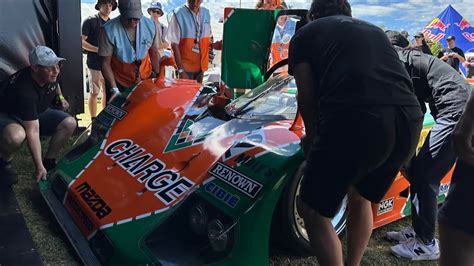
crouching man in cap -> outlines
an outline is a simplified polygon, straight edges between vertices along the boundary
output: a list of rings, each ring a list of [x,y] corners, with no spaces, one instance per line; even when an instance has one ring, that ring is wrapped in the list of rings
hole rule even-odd
[[[103,27],[99,37],[99,54],[102,58],[101,64],[102,68],[102,73],[106,82],[106,90],[108,101],[113,96],[137,82],[151,77],[153,70],[157,75],[159,72],[159,43],[160,37],[152,20],[143,16],[141,6],[141,0],[118,0],[120,15],[106,23]]]
[[[57,81],[60,70],[60,63],[64,58],[57,57],[53,50],[45,46],[37,46],[29,54],[30,66],[18,72],[9,78],[6,85],[2,90],[0,100],[0,180],[2,184],[7,185],[15,184],[17,180],[17,174],[11,166],[12,156],[19,148],[26,138],[36,169],[33,177],[38,181],[46,178],[47,172],[56,166],[56,160],[61,149],[72,134],[76,128],[76,120],[68,114],[60,110],[51,108],[56,101],[61,109],[68,109],[69,105],[62,94]],[[43,161],[41,149],[40,135],[52,136],[48,150]]]

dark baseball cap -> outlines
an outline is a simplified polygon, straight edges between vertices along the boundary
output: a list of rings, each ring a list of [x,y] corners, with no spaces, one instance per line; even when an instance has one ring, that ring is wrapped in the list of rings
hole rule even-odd
[[[419,38],[423,38],[424,36],[422,32],[418,32],[413,36]]]
[[[455,40],[455,36],[451,35],[446,38],[447,41],[454,40]]]
[[[126,19],[141,19],[143,15],[142,11],[141,2],[140,0],[119,0],[118,2],[118,6],[121,16],[122,17]]]
[[[392,45],[394,45],[398,46],[402,48],[407,47],[409,44],[409,42],[400,32],[396,31],[389,30],[385,31],[387,37]]]

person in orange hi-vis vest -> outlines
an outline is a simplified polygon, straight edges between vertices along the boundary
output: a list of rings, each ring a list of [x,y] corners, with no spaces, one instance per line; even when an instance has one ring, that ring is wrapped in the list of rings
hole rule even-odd
[[[209,56],[209,51],[211,47],[217,50],[221,50],[222,46],[222,41],[218,41],[214,43],[211,42],[212,31],[211,28],[211,17],[208,9],[201,6],[202,0],[187,0],[187,3],[175,9],[170,20],[168,29],[167,38],[170,42],[178,68],[179,77],[185,79],[192,79],[202,83],[204,71],[208,70]]]
[[[103,74],[106,84],[107,101],[109,101],[123,90],[140,81],[152,77],[153,72],[159,73],[159,44],[160,36],[156,29],[155,23],[151,19],[144,17],[142,13],[140,0],[118,0],[120,15],[106,23],[102,28],[99,38],[99,50],[98,54],[102,57],[101,65]]]

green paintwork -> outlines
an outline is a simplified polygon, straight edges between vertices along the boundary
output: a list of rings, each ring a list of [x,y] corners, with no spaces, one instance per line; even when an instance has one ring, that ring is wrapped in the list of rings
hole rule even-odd
[[[232,14],[224,24],[223,41],[221,72],[221,78],[225,85],[231,88],[254,88],[264,82],[264,75],[267,68],[269,52],[269,48],[271,44],[271,37],[273,33],[276,21],[276,15],[279,11],[266,10],[234,9]]]
[[[426,111],[423,123],[423,127],[428,126],[432,126],[435,122],[435,121],[432,115],[431,116],[431,112],[428,104],[426,104],[427,111]]]

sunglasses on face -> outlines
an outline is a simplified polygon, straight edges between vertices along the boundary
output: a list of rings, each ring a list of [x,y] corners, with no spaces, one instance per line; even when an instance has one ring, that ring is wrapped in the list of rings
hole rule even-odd
[[[155,10],[151,10],[151,13],[155,13],[160,14],[162,13],[162,11],[158,9],[153,9]]]

